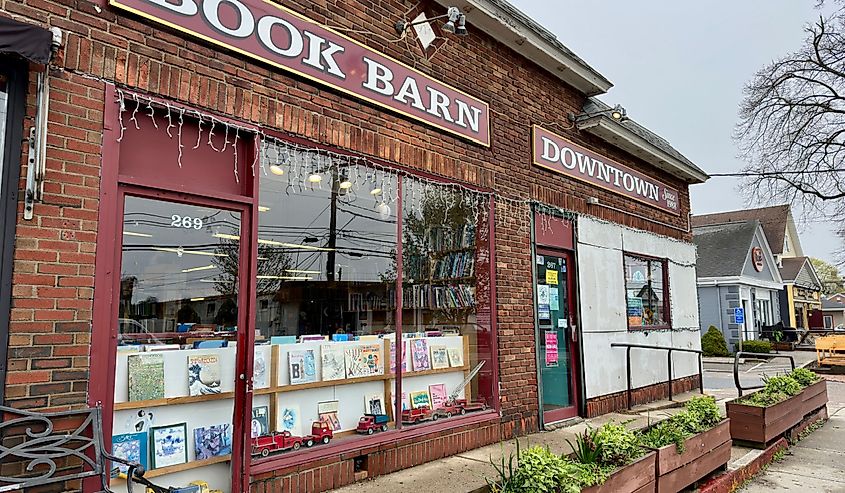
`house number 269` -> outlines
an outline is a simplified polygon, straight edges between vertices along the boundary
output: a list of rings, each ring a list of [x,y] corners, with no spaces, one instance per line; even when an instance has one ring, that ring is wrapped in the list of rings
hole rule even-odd
[[[171,227],[176,227],[188,229],[193,229],[198,230],[202,228],[203,224],[203,219],[198,217],[182,216],[175,214],[171,216]]]

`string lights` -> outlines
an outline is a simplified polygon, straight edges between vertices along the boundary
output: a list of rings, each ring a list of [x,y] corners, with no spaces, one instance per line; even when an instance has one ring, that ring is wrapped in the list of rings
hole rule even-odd
[[[373,210],[384,218],[389,217],[399,199],[398,177],[403,179],[403,207],[408,213],[422,215],[425,204],[437,201],[444,218],[448,218],[452,210],[468,209],[467,221],[479,221],[486,218],[489,200],[493,198],[496,226],[510,235],[528,238],[532,224],[532,211],[541,212],[538,227],[545,231],[551,230],[554,221],[569,222],[580,216],[607,222],[590,214],[576,213],[557,206],[526,198],[512,197],[454,182],[453,178],[430,172],[425,176],[371,161],[361,157],[278,139],[253,126],[239,125],[199,111],[182,107],[144,95],[117,88],[116,92],[119,106],[118,122],[120,126],[118,142],[124,138],[126,128],[123,115],[128,111],[132,112],[129,121],[139,130],[141,125],[136,117],[138,109],[143,106],[153,126],[157,129],[156,116],[167,119],[166,133],[172,138],[175,128],[178,146],[177,166],[182,166],[183,150],[182,135],[184,124],[196,125],[198,134],[193,149],[197,149],[204,143],[217,153],[225,152],[231,143],[233,156],[233,172],[236,182],[240,183],[238,143],[245,135],[253,135],[259,144],[250,171],[254,177],[257,165],[265,176],[269,174],[287,178],[284,192],[288,195],[300,193],[316,187],[321,189],[328,176],[332,178],[332,186],[337,186],[341,200],[368,196],[373,198]],[[223,136],[223,147],[216,146],[214,140],[221,132]],[[203,127],[207,128],[207,136],[203,140]],[[193,119],[195,123],[187,123],[185,117]],[[174,111],[177,117],[174,124]]]

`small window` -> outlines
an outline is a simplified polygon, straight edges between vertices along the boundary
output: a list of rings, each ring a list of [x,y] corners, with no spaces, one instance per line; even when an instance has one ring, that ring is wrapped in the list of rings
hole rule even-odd
[[[832,329],[833,327],[833,317],[829,315],[826,315],[822,318],[824,318],[824,328],[827,329]]]
[[[625,254],[624,259],[628,325],[630,329],[664,327],[670,326],[668,273],[667,260],[644,257],[632,254]]]
[[[262,299],[261,301],[260,299],[260,304],[259,308],[262,310],[267,310],[269,307],[269,300],[267,299]]]

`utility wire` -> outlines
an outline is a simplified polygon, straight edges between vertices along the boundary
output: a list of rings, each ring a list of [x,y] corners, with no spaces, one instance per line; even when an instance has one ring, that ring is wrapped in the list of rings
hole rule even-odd
[[[815,174],[830,173],[845,172],[845,169],[830,169],[828,170],[814,170],[792,171],[762,172],[747,172],[725,173],[707,173],[711,177],[751,177],[758,176],[762,177],[773,176],[794,175]]]

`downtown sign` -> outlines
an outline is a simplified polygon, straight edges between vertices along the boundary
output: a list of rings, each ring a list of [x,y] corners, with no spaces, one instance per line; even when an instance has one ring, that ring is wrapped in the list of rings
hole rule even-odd
[[[533,164],[538,166],[646,204],[676,215],[680,215],[678,191],[629,167],[611,160],[591,151],[539,126],[535,125],[533,129]]]
[[[490,112],[487,103],[436,80],[398,61],[379,53],[348,37],[268,0],[109,0],[110,4],[198,38],[327,86],[352,96],[485,146],[490,146]]]

